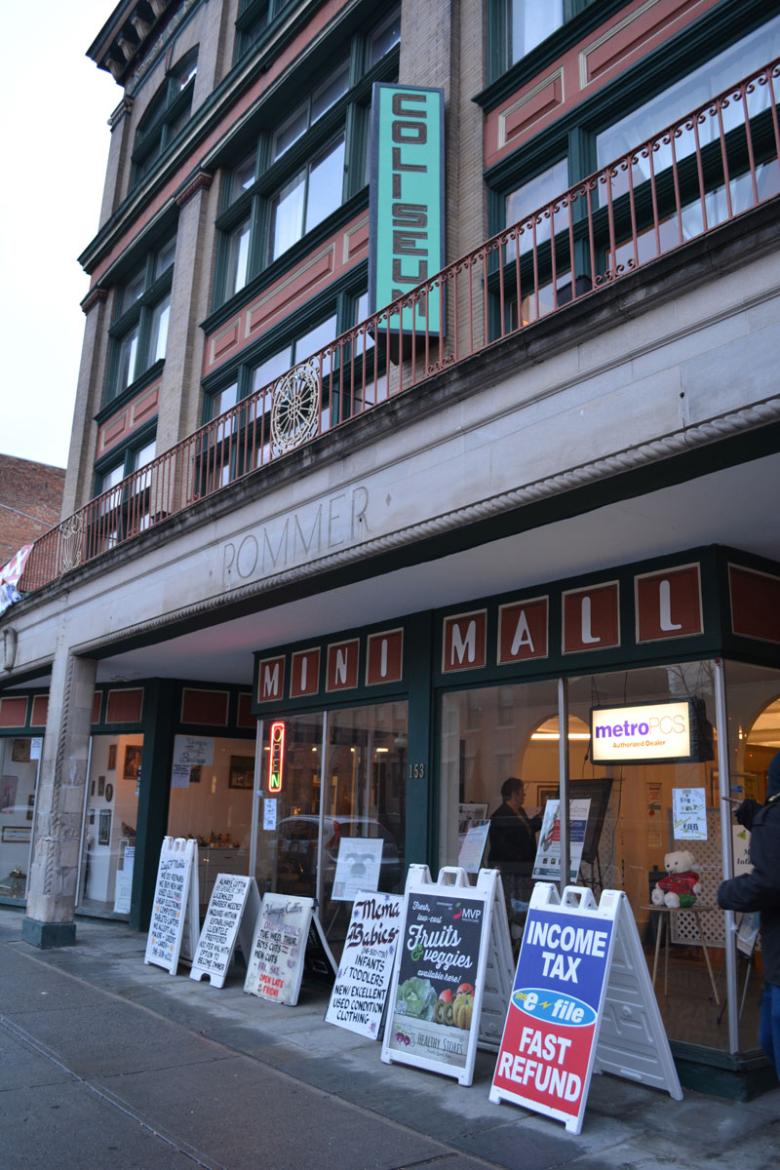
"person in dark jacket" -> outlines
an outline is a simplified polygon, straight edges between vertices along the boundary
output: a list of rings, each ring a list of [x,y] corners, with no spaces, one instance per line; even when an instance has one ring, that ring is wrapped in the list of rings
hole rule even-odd
[[[722,882],[718,890],[718,903],[724,909],[748,913],[759,911],[765,983],[761,1004],[760,1025],[760,1043],[774,1065],[780,1080],[780,752],[769,764],[766,802],[762,805],[753,800],[745,800],[735,810],[736,820],[751,832],[750,857],[754,871]]]
[[[533,883],[532,873],[536,852],[536,834],[541,826],[541,816],[529,818],[523,806],[524,796],[524,783],[519,777],[508,777],[501,786],[502,803],[490,816],[488,865],[500,869],[508,915],[511,921],[513,911],[512,900],[528,903]]]

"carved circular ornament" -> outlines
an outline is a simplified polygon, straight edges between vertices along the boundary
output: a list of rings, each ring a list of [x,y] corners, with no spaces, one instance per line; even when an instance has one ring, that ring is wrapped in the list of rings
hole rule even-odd
[[[310,363],[290,371],[277,385],[273,391],[271,413],[271,442],[274,454],[279,455],[294,449],[311,438],[317,433],[319,418],[319,381],[315,364]]]
[[[61,541],[60,548],[61,572],[65,572],[80,565],[82,560],[84,518],[83,513],[79,512],[66,519],[60,526]]]

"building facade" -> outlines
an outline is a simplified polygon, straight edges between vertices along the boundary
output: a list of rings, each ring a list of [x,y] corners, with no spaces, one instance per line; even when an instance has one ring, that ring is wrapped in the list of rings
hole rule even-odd
[[[746,841],[734,832],[727,797],[763,796],[767,763],[780,746],[780,536],[776,507],[780,405],[777,378],[780,4],[743,0],[426,0],[123,0],[88,52],[119,84],[100,226],[80,259],[92,280],[61,523],[35,544],[20,585],[25,598],[5,616],[0,728],[2,759],[0,897],[25,905],[24,936],[44,946],[73,941],[79,912],[148,921],[160,844],[166,833],[199,839],[202,899],[220,870],[255,873],[261,889],[314,894],[329,940],[338,951],[347,912],[332,888],[341,840],[382,839],[381,889],[401,889],[407,864],[456,865],[463,831],[496,808],[503,779],[522,775],[529,809],[559,797],[586,802],[584,840],[563,820],[562,851],[578,858],[577,881],[626,891],[641,929],[679,1067],[697,1084],[735,1085],[761,1072],[754,1045],[761,954],[714,905],[718,881],[745,863]],[[689,851],[702,888],[694,911],[653,911],[650,895],[669,852]],[[667,742],[671,716],[684,719],[686,742]],[[661,922],[667,927],[663,990],[658,965]]]

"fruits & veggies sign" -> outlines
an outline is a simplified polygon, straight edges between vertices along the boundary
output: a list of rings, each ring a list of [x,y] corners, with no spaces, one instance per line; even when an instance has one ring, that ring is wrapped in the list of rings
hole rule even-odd
[[[399,965],[397,985],[386,1042],[389,1049],[430,1062],[463,1069],[467,1063],[485,907],[484,901],[462,897],[455,887],[451,897],[435,893],[410,891],[407,896],[407,911]]]

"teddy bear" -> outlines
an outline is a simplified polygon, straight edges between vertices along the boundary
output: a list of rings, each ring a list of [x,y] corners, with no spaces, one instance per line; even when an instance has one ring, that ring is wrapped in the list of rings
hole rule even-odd
[[[666,875],[658,881],[652,892],[651,898],[653,905],[673,908],[671,909],[692,907],[701,891],[698,872],[693,868],[696,863],[694,857],[690,852],[682,850],[666,854],[664,860]]]

